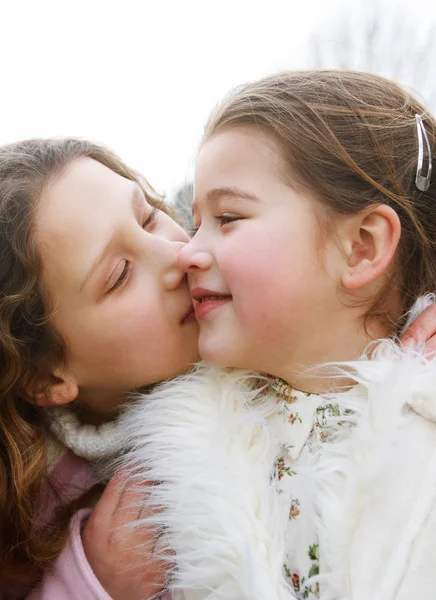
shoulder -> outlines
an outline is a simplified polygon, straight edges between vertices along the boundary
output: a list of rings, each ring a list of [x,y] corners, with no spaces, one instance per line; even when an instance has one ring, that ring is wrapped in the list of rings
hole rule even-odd
[[[95,475],[89,462],[73,453],[73,452],[67,448],[58,461],[53,465],[48,474],[48,478],[51,484],[58,490],[63,490],[65,493],[69,488],[72,500],[76,495],[76,491],[82,493],[91,487],[96,483]]]
[[[358,393],[364,400],[362,407],[363,412],[371,414],[373,424],[383,419],[392,429],[393,421],[400,419],[403,423],[403,418],[410,412],[418,415],[424,419],[436,424],[436,357],[428,357],[420,350],[404,350],[391,340],[380,340],[372,352],[371,357],[338,365],[342,372],[348,374],[357,384]],[[352,398],[355,394],[351,392],[346,392],[337,395],[346,401],[348,397]]]
[[[322,499],[324,512],[330,516],[330,522],[324,525],[324,532],[336,569],[341,569],[344,564],[351,564],[352,574],[353,598],[397,598],[392,590],[401,589],[398,599],[409,598],[404,589],[410,591],[418,580],[426,585],[426,589],[434,589],[430,557],[435,551],[436,510],[436,361],[417,351],[404,351],[392,342],[383,340],[369,359],[348,364],[358,385],[355,396],[345,393],[343,402],[355,403],[356,417],[352,436],[329,455],[327,447],[326,456],[331,458],[331,471],[338,466],[345,477],[331,489],[335,502]],[[418,578],[411,577],[412,570]]]
[[[71,450],[65,449],[57,454],[57,460],[53,463],[49,463],[49,468],[45,479],[42,484],[40,498],[39,520],[44,523],[50,522],[54,517],[57,508],[62,505],[67,505],[79,498],[96,484],[95,475],[90,464],[83,459],[75,455]],[[49,461],[54,455],[52,450],[48,450]],[[47,446],[52,448],[52,442],[50,441]]]

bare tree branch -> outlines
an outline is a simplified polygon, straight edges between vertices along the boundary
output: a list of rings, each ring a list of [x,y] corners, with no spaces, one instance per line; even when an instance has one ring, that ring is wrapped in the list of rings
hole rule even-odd
[[[430,109],[436,110],[436,73],[432,72],[432,61],[436,59],[436,20],[431,18],[426,21],[420,15],[419,22],[412,11],[405,12],[400,5],[393,7],[388,5],[382,0],[362,0],[360,6],[352,3],[331,18],[333,24],[323,23],[323,28],[315,32],[308,48],[308,57],[304,66],[310,68],[332,68],[365,70],[389,77],[410,88],[421,97]]]

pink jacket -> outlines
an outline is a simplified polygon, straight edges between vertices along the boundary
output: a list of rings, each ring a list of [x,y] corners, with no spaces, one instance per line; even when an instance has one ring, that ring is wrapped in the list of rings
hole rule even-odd
[[[69,535],[65,546],[52,569],[46,571],[42,582],[27,596],[25,600],[112,600],[100,584],[93,572],[85,556],[81,538],[81,531],[91,510],[84,509],[75,514],[70,523]],[[59,495],[67,502],[79,497],[96,483],[91,467],[88,463],[68,450],[63,455],[50,472],[51,487],[47,485],[42,493],[42,500],[43,508],[41,516],[41,522],[49,522],[59,502]],[[4,582],[2,586],[0,581],[0,599],[23,598],[25,592],[16,586],[10,587]]]
[[[47,570],[42,581],[25,600],[112,600],[95,576],[86,558],[82,543],[81,532],[91,511],[90,509],[84,509],[75,514],[71,520],[68,539],[64,548],[52,569]],[[68,502],[81,495],[96,483],[91,467],[88,463],[68,450],[51,471],[50,478],[56,493],[60,495]],[[44,521],[50,521],[51,514],[56,508],[57,504],[56,495],[47,489],[46,496],[46,505],[43,517]]]
[[[79,511],[73,518],[70,527],[70,534],[66,546],[58,558],[53,569],[45,574],[43,581],[31,593],[25,600],[112,600],[100,584],[86,559],[81,539],[81,531],[91,511],[87,509]],[[160,600],[171,600],[171,594],[163,592],[163,596],[159,596]]]
[[[91,510],[87,509],[78,512],[73,518],[70,527],[70,534],[66,545],[57,560],[52,570],[47,571],[41,584],[36,587],[26,600],[112,600],[100,584],[87,561],[81,541],[81,529],[84,525]]]
[[[70,523],[69,535],[64,548],[52,568],[47,570],[40,584],[27,596],[25,600],[113,600],[100,584],[87,560],[82,543],[81,532],[92,509],[83,509],[74,515]],[[80,458],[68,450],[55,465],[50,473],[51,489],[48,485],[43,492],[43,499],[44,509],[41,516],[43,522],[50,522],[51,517],[59,502],[57,498],[60,496],[67,502],[79,497],[96,483],[91,467],[84,459]],[[0,600],[6,600],[25,597],[25,592],[15,587],[2,586],[0,581]],[[164,593],[161,600],[169,600],[171,596]]]

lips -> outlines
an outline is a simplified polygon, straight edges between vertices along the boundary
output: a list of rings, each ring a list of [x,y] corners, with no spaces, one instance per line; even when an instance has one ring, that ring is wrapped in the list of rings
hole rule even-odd
[[[195,311],[195,315],[197,319],[203,319],[213,311],[227,303],[231,300],[232,296],[227,294],[204,288],[196,288],[191,289],[191,295],[194,301]]]
[[[196,320],[194,307],[190,305],[190,307],[182,318],[181,323],[182,325],[188,323],[195,322]]]
[[[190,289],[191,297],[197,302],[203,302],[210,299],[214,299],[231,298],[230,294],[228,294],[199,287]]]

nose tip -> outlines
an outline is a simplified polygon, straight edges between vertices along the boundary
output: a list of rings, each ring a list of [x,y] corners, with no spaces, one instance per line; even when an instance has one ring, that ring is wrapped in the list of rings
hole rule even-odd
[[[179,241],[171,242],[171,247],[172,251],[170,261],[169,259],[168,265],[164,273],[164,284],[167,289],[176,289],[181,283],[185,277],[185,273],[184,269],[180,266],[178,257],[179,253],[184,247],[186,244],[186,242]]]
[[[208,251],[198,248],[195,239],[193,239],[186,244],[179,250],[178,257],[178,261],[179,267],[188,273],[201,269],[201,270],[209,268],[212,263],[212,256]]]
[[[188,270],[189,260],[189,252],[186,251],[189,244],[185,244],[179,249],[177,257],[177,263],[180,269],[181,269],[186,272]]]

